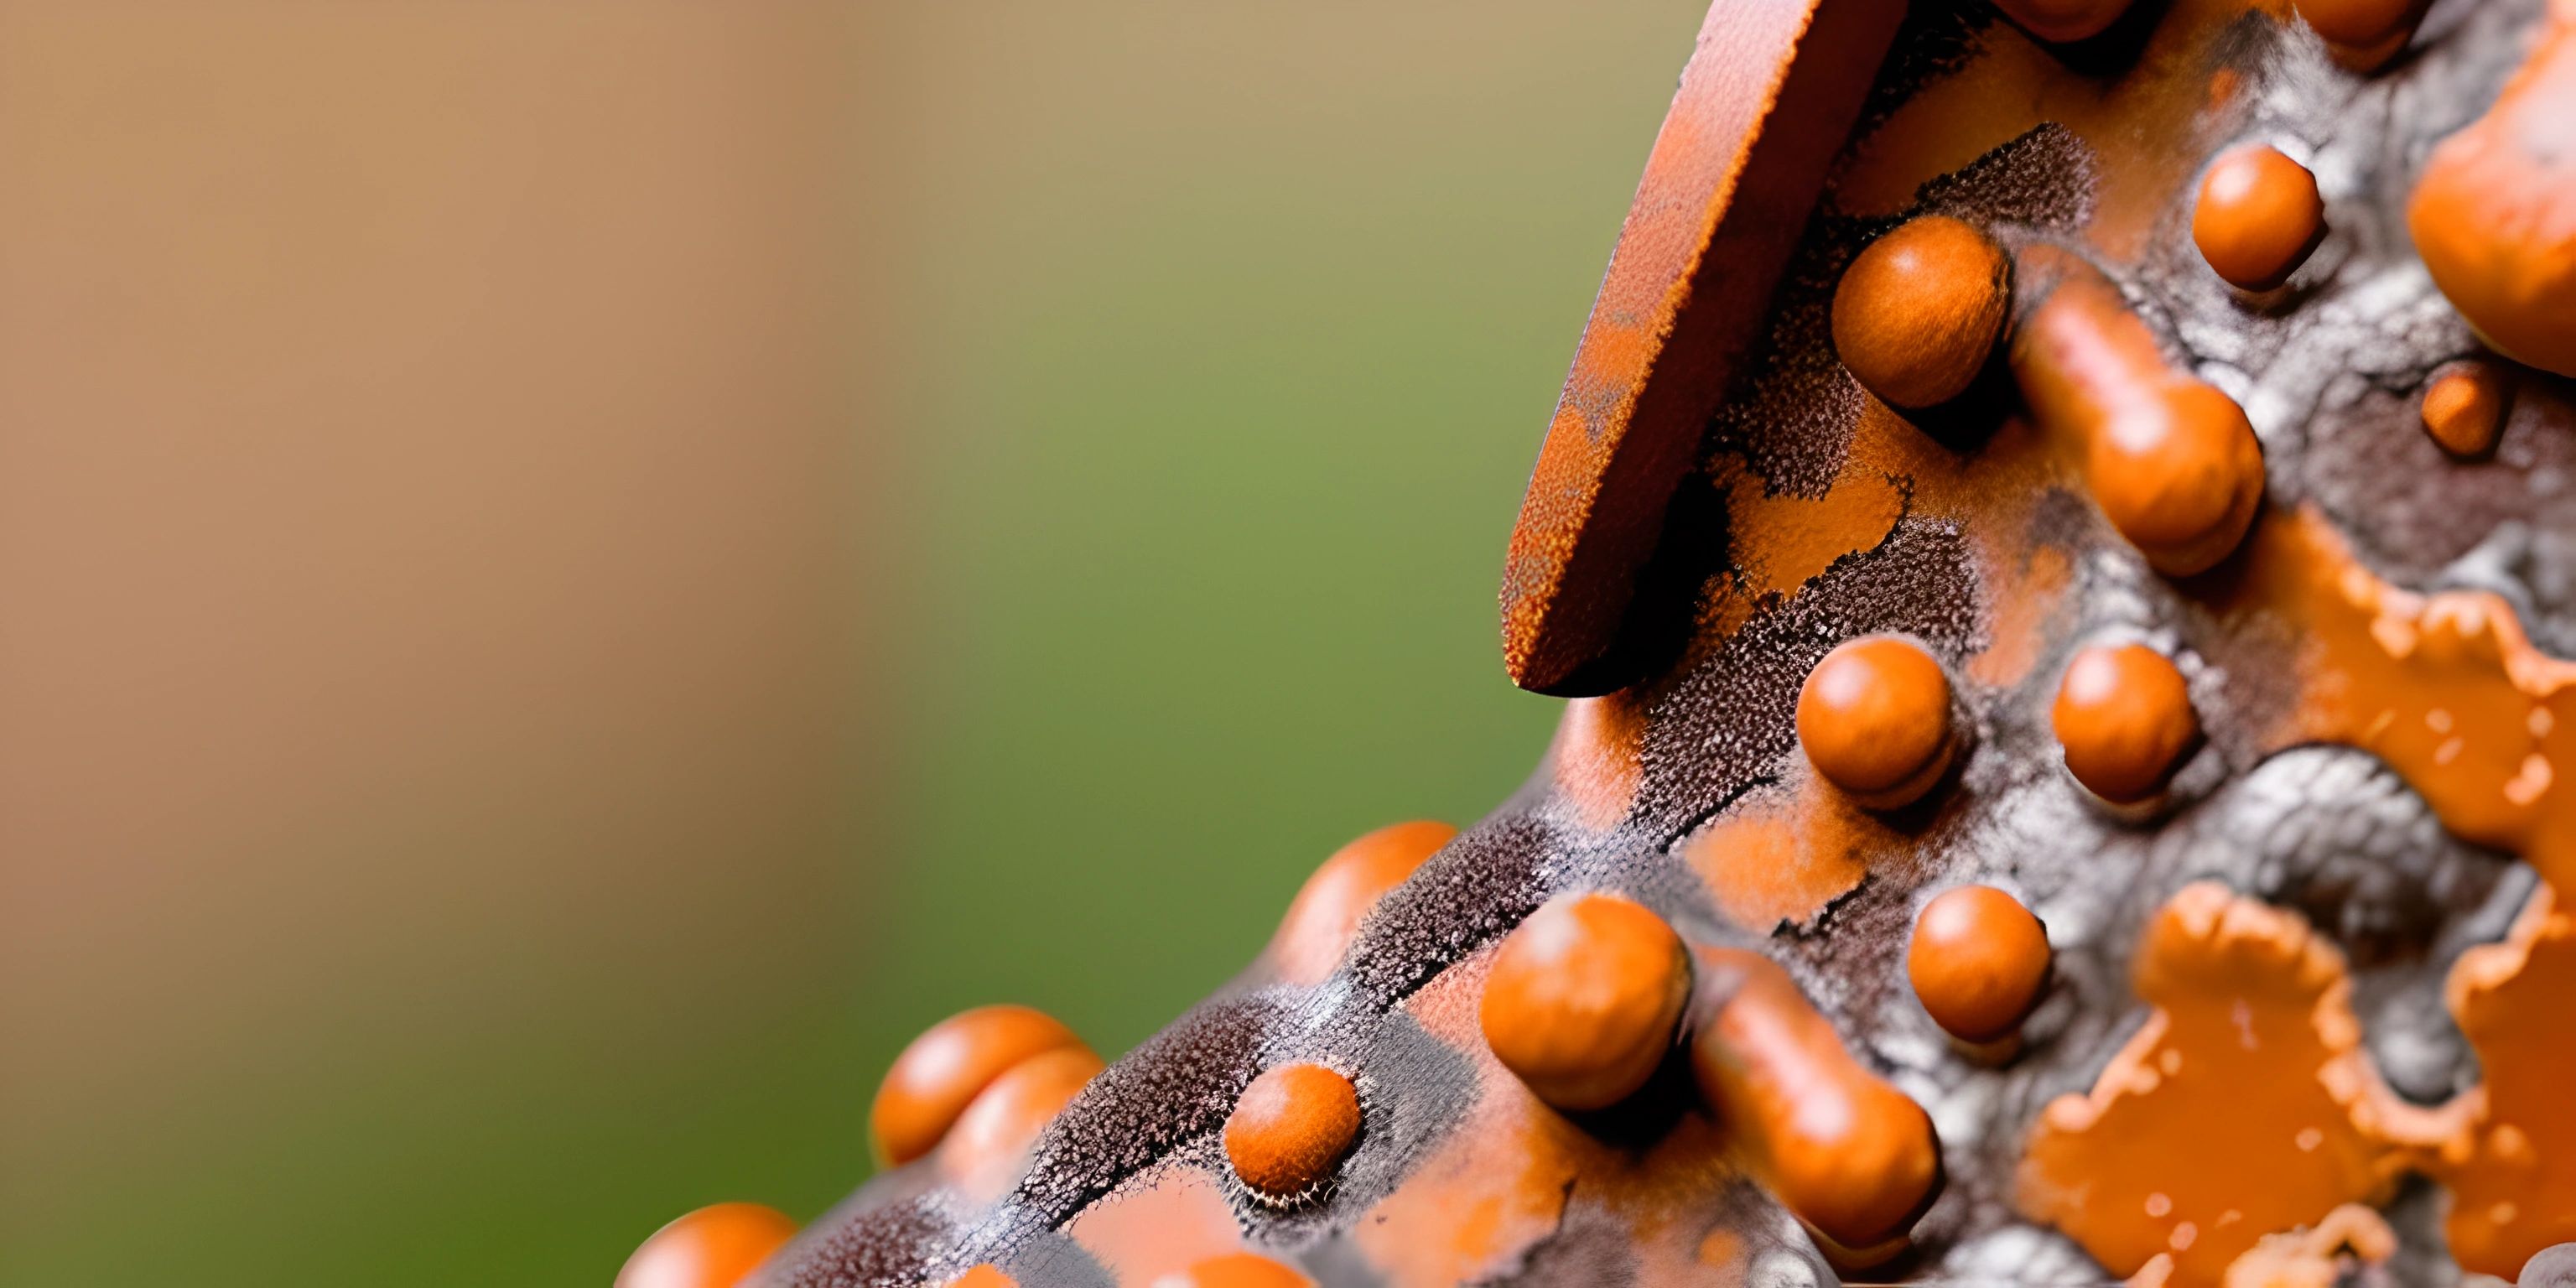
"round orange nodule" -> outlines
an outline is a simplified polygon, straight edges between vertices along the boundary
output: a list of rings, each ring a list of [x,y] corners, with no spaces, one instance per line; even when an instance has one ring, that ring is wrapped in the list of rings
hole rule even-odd
[[[797,1227],[786,1215],[764,1205],[734,1202],[702,1207],[667,1224],[644,1241],[619,1270],[614,1288],[734,1288],[795,1235]]]
[[[2223,152],[2202,179],[2193,216],[2193,240],[2218,276],[2245,290],[2267,290],[2279,285],[2305,261],[2324,232],[2324,207],[2312,172],[2267,144],[2247,143]]]
[[[1811,763],[1826,779],[1872,809],[1891,809],[1912,802],[1929,789],[1946,769],[1952,749],[1950,685],[1940,664],[1918,644],[1894,636],[1873,636],[1848,641],[1829,652],[1805,679],[1795,714],[1799,739]]]
[[[1327,976],[1347,948],[1359,922],[1376,902],[1458,834],[1456,827],[1437,821],[1413,821],[1380,828],[1353,840],[1325,860],[1301,887],[1274,937],[1270,955],[1282,979],[1312,984]]]
[[[2011,1033],[2037,1002],[2050,970],[2051,952],[2042,924],[2012,895],[1988,886],[1963,886],[1936,897],[1919,913],[1907,957],[1908,976],[1920,1002],[1943,1029],[1968,1042],[1991,1042]]]
[[[2129,8],[2131,0],[1998,0],[1998,4],[2008,16],[2038,39],[2051,43],[2065,43],[2088,38],[2105,30]]]
[[[2260,444],[2241,408],[2223,392],[2194,378],[2171,380],[2109,411],[2089,445],[2086,475],[2105,518],[2160,572],[2173,577],[2197,574],[2219,563],[2240,544],[2260,504],[2265,481]]]
[[[2422,0],[2293,0],[2293,9],[2310,28],[2331,44],[2348,47],[2374,47],[2402,31],[2423,6]]]
[[[1653,911],[1617,895],[1586,893],[1552,898],[1504,939],[1487,977],[1479,1013],[1482,1031],[1497,1059],[1545,1102],[1563,1111],[1606,1109],[1643,1087],[1671,1048],[1690,981],[1687,953],[1677,934]]]
[[[1911,220],[1871,242],[1845,270],[1832,301],[1831,326],[1836,352],[1857,381],[1888,405],[1911,410],[1935,406],[1964,394],[1982,370],[2002,332],[2009,305],[2010,258],[1985,233],[1954,218],[1928,214]]]
[[[971,1268],[948,1284],[946,1288],[1018,1288],[1017,1282],[992,1263],[984,1263]]]
[[[1293,1199],[1330,1176],[1352,1147],[1361,1125],[1361,1110],[1355,1086],[1348,1077],[1317,1064],[1297,1063],[1271,1068],[1254,1079],[1240,1096],[1223,1129],[1222,1142],[1233,1172],[1250,1188],[1272,1199]]]
[[[897,1166],[928,1154],[948,1132],[971,1101],[1006,1070],[1032,1056],[1057,1048],[1082,1045],[1072,1032],[1053,1018],[1025,1006],[997,1005],[968,1010],[935,1025],[907,1046],[888,1071],[871,1108],[871,1127],[880,1159]]]
[[[2144,800],[2159,791],[2199,738],[2200,729],[2185,680],[2170,659],[2146,645],[2096,645],[2079,651],[2068,667],[2052,707],[2052,721],[2070,773],[2091,792],[2114,803],[2129,804]]]
[[[1232,1253],[1199,1261],[1185,1270],[1162,1275],[1153,1281],[1149,1288],[1312,1288],[1312,1280],[1279,1262],[1253,1253]]]
[[[2494,364],[2470,359],[2444,365],[2427,383],[2420,403],[2421,418],[2428,433],[2445,452],[2462,459],[2479,458],[2494,450],[2501,432],[2510,392],[2504,373]]]
[[[1079,1044],[1043,1051],[1017,1063],[992,1080],[962,1112],[938,1148],[940,1170],[953,1181],[974,1188],[989,1188],[1012,1172],[1049,1122],[1105,1067],[1101,1058]]]

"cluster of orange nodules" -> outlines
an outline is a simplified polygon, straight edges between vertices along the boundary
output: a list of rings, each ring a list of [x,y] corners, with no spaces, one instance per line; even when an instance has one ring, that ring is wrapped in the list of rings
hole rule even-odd
[[[795,1223],[774,1209],[752,1203],[721,1203],[695,1210],[665,1225],[636,1249],[616,1276],[615,1288],[735,1288],[798,1232]]]
[[[948,1180],[984,1198],[998,1192],[1046,1124],[1104,1067],[1102,1061],[1065,1026],[1041,1012],[1023,1006],[997,1005],[967,1010],[932,1027],[904,1049],[886,1075],[870,1111],[877,1154],[889,1165],[902,1165],[938,1151],[938,1166]]]
[[[1799,741],[1817,772],[1868,809],[1895,809],[1921,798],[1946,773],[1957,749],[1950,683],[1940,663],[1914,641],[1894,636],[1869,636],[1845,642],[1829,652],[1810,673],[1802,687],[1795,713]]]
[[[1497,1060],[1551,1107],[1575,1112],[1607,1108],[1638,1092],[1677,1046],[1686,1046],[1694,1080],[1707,1103],[1735,1132],[1741,1156],[1749,1170],[1848,1264],[1865,1265],[1894,1254],[1934,1191],[1939,1176],[1938,1147],[1928,1117],[1912,1100],[1861,1066],[1778,966],[1755,953],[1723,948],[1691,950],[1659,915],[1621,896],[1589,891],[1553,898],[1505,938],[1490,969],[1479,1011],[1481,1029]],[[1687,1035],[1681,1021],[1696,1006]]]
[[[1222,1131],[1222,1144],[1232,1170],[1257,1198],[1274,1205],[1293,1204],[1311,1196],[1334,1172],[1355,1143],[1363,1118],[1356,1087],[1347,1075],[1315,1063],[1294,1063],[1274,1067],[1257,1076],[1240,1096]]]
[[[1951,889],[1931,900],[1919,913],[1906,960],[1909,979],[1922,1006],[1943,1029],[1966,1043],[1995,1043],[2013,1034],[2040,998],[2049,977],[2052,955],[2043,924],[2013,895],[1993,887],[1973,885]]]
[[[2222,152],[2203,178],[2195,205],[2192,228],[2195,243],[2215,273],[2233,285],[2251,292],[2278,288],[2308,258],[2325,234],[2324,207],[2314,176],[2307,168],[2265,143],[2244,143]]]

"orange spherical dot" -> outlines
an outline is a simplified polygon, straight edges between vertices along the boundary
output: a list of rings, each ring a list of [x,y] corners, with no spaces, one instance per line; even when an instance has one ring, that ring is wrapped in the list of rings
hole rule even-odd
[[[2190,576],[2216,565],[2240,544],[2259,507],[2264,485],[2262,450],[2242,409],[2223,392],[2197,379],[2175,378],[2111,409],[2088,445],[2087,475],[2097,503],[2112,526],[2141,551],[2151,566],[2170,576]]]
[[[1313,1063],[1297,1063],[1275,1067],[1256,1077],[1240,1096],[1222,1131],[1223,1147],[1235,1174],[1259,1196],[1276,1202],[1299,1199],[1330,1176],[1354,1144],[1363,1119],[1356,1088],[1346,1075]]]
[[[1165,1274],[1152,1281],[1150,1288],[1312,1288],[1312,1280],[1278,1261],[1252,1253],[1234,1253],[1201,1260],[1185,1270]]]
[[[2504,372],[2495,365],[2470,359],[2445,365],[2428,381],[2421,402],[2421,417],[2428,434],[2449,454],[2466,460],[2485,456],[2494,449],[2501,432],[2510,392]]]
[[[1887,635],[1851,640],[1831,650],[1805,679],[1795,715],[1799,739],[1816,771],[1868,808],[1893,809],[1920,798],[1946,771],[1953,748],[1950,683],[1939,662],[1916,643]]]
[[[1438,821],[1413,821],[1377,829],[1343,846],[1318,867],[1297,894],[1273,939],[1270,954],[1280,978],[1293,983],[1316,983],[1330,973],[1348,946],[1358,924],[1376,902],[1458,834],[1456,827]]]
[[[2076,655],[2065,673],[2052,708],[2052,721],[2070,773],[2089,790],[2108,801],[2129,805],[2157,794],[2199,739],[2200,729],[2185,680],[2172,661],[2154,648],[2133,644],[2088,646]]]
[[[1018,1288],[1018,1282],[989,1262],[971,1268],[955,1279],[950,1281],[946,1288]]]
[[[2218,276],[2246,290],[2268,290],[2281,284],[2311,253],[2324,232],[2323,204],[2312,172],[2269,145],[2250,142],[2224,151],[2203,178],[2193,216],[2193,238],[2204,257]]]
[[[2088,38],[2105,30],[2129,8],[2130,0],[1997,0],[1998,5],[2015,22],[2040,40],[2051,43],[2065,43]]]
[[[2377,46],[2409,28],[2425,6],[2424,0],[2293,0],[2293,8],[2301,19],[2322,38],[2333,45],[2364,48]]]
[[[1920,1002],[1941,1028],[1968,1042],[1991,1042],[2010,1034],[2038,1001],[2050,970],[2051,952],[2042,924],[2011,894],[1986,886],[1965,886],[1945,892],[1926,905],[1918,917],[1907,957],[1908,976]]]
[[[2010,258],[1983,231],[1953,218],[1931,214],[1910,220],[1872,242],[1845,270],[1832,303],[1831,324],[1836,351],[1856,379],[1882,401],[1899,408],[1920,409],[1944,403],[1965,392],[1983,369],[2002,331],[2009,306]]]
[[[615,1278],[615,1288],[734,1288],[796,1234],[797,1226],[773,1208],[751,1203],[719,1203],[689,1213],[660,1228],[631,1255]]]
[[[1542,906],[1503,940],[1487,976],[1480,1008],[1481,1029],[1496,1058],[1543,1101],[1563,1111],[1589,1111],[1614,1105],[1643,1087],[1669,1052],[1689,990],[1689,957],[1678,935],[1653,911],[1615,894],[1587,893],[1559,896]]]
[[[966,1011],[935,1025],[907,1046],[889,1070],[871,1108],[871,1127],[880,1159],[899,1166],[928,1154],[943,1138],[970,1102],[1007,1069],[1030,1057],[1052,1049],[1080,1045],[1079,1039],[1061,1023],[1031,1008],[1003,1004]]]
[[[1079,1044],[1043,1051],[1017,1063],[995,1078],[965,1109],[938,1148],[939,1167],[944,1176],[979,1197],[989,1197],[1017,1174],[1020,1162],[1049,1122],[1105,1067],[1100,1057]]]

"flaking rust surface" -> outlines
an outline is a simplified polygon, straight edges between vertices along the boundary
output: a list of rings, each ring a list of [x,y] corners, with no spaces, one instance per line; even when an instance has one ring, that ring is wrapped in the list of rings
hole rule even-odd
[[[2547,889],[2576,876],[2576,678],[2553,658],[2576,644],[2576,407],[2568,381],[2516,368],[2511,418],[2492,458],[2453,461],[2426,437],[2412,403],[2431,370],[2478,347],[2413,257],[2402,220],[2407,179],[2433,144],[2486,109],[2543,17],[2540,0],[2437,4],[2403,57],[2361,76],[2272,4],[2170,0],[2075,50],[2048,50],[1975,6],[1919,5],[1865,96],[1751,330],[1722,344],[1668,323],[1590,394],[1599,328],[1627,323],[1616,262],[1540,464],[1504,591],[1515,672],[1545,688],[1585,689],[1609,656],[1635,680],[1576,701],[1530,783],[1380,899],[1327,973],[1280,980],[1268,959],[1095,1080],[1047,1130],[1009,1195],[978,1205],[912,1168],[876,1178],[766,1271],[779,1288],[933,1283],[990,1261],[1028,1285],[1142,1284],[1187,1249],[1255,1247],[1330,1285],[1825,1283],[1835,1274],[1803,1230],[1736,1162],[1735,1130],[1695,1095],[1679,1058],[1632,1103],[1599,1115],[1558,1115],[1497,1067],[1472,1018],[1490,946],[1556,891],[1614,889],[1654,909],[1692,944],[1777,960],[1857,1059],[1931,1112],[1946,1181],[1904,1253],[1866,1276],[2064,1284],[2144,1271],[2176,1284],[2221,1284],[2234,1264],[2284,1283],[2334,1281],[2335,1265],[2388,1282],[2450,1284],[2463,1268],[2504,1277],[2576,1225],[2576,925]],[[1825,314],[1842,267],[1876,235],[1924,211],[1973,221],[2029,266],[2068,256],[2107,277],[2175,372],[2212,383],[2242,405],[2263,445],[2266,500],[2242,549],[2208,574],[2163,577],[2103,520],[2063,426],[2026,413],[2001,363],[1959,408],[1908,419],[1871,400],[1834,360]],[[1834,644],[1877,631],[1911,636],[1947,667],[1966,741],[1949,779],[1917,805],[1878,815],[1833,799],[1797,749],[1798,687]],[[2176,660],[2208,734],[2156,805],[2117,810],[2089,797],[2061,768],[2046,712],[2068,656],[2103,638],[2144,640]],[[1916,909],[1969,881],[2004,887],[2044,920],[2056,959],[2048,990],[2008,1051],[1967,1050],[1939,1031],[1908,991],[1903,956]],[[2198,168],[2223,145],[2271,138],[2318,173],[2331,233],[2283,291],[2248,301],[2211,277],[2186,235]],[[1256,1203],[1229,1173],[1215,1134],[1259,1070],[1305,1059],[1352,1074],[1364,1125],[1339,1178],[1301,1208]],[[1602,419],[1679,344],[1707,343],[1696,423]],[[1663,435],[1641,483],[1607,464],[1621,433]],[[1679,138],[1668,123],[1639,200],[1644,205]],[[2051,283],[2025,272],[2017,316],[2046,304]],[[1586,572],[1598,520],[1617,555]]]

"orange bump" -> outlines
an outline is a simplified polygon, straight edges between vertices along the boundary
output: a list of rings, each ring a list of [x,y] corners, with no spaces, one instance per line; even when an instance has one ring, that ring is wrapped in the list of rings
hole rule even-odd
[[[2158,792],[2199,739],[2200,729],[2183,676],[2168,657],[2150,647],[2134,644],[2090,646],[2080,651],[2069,665],[2052,707],[2052,722],[2070,772],[2084,787],[2108,801],[2125,804],[2143,801]]]
[[[2480,458],[2492,452],[2500,435],[2510,392],[2504,372],[2493,364],[2474,360],[2464,360],[2444,365],[2428,382],[2421,401],[2421,417],[2428,434],[2448,453],[2462,459]]]
[[[2293,0],[2293,9],[2325,41],[2341,61],[2365,70],[2379,66],[2405,47],[2429,4],[2429,0]]]
[[[1253,1253],[1236,1253],[1200,1261],[1185,1271],[1163,1275],[1153,1281],[1151,1288],[1312,1288],[1312,1280],[1279,1262]]]
[[[1360,920],[1386,892],[1403,882],[1423,862],[1457,835],[1457,828],[1437,821],[1414,821],[1384,827],[1357,838],[1326,859],[1301,887],[1272,942],[1271,957],[1281,979],[1295,983],[1315,983],[1329,974],[1347,948]]]
[[[1909,221],[1877,239],[1857,256],[1842,276],[1832,303],[1831,326],[1836,353],[1862,386],[1891,406],[1917,410],[1950,401],[1967,390],[1986,363],[2003,328],[2009,305],[2010,259],[1984,232],[1954,218],[1930,214]]]
[[[1018,1288],[1017,1282],[994,1265],[986,1263],[971,1268],[955,1279],[950,1281],[946,1288]]]
[[[1702,948],[1692,1065],[1698,1087],[1721,1120],[1735,1130],[1748,1167],[1799,1220],[1846,1252],[1863,1251],[1854,1263],[1891,1255],[1934,1196],[1940,1179],[1939,1146],[1931,1122],[1918,1104],[1853,1060],[1829,1021],[1817,1013],[1778,964],[1747,950]]]
[[[946,1177],[978,1198],[996,1197],[1016,1175],[1019,1165],[1046,1126],[1105,1065],[1088,1047],[1073,1045],[1040,1052],[1010,1067],[992,1081],[968,1106],[938,1149],[939,1168]]]
[[[615,1288],[734,1288],[796,1234],[797,1226],[782,1213],[757,1203],[719,1203],[690,1212],[657,1230],[628,1259],[616,1277]]]
[[[2058,252],[2044,250],[2025,256],[2020,271],[2031,277],[2035,265],[2058,280],[2016,331],[2010,362],[2039,425],[2081,451],[2085,476],[2105,517],[2158,571],[2174,577],[2201,573],[2224,559],[2241,543],[2259,507],[2264,485],[2262,450],[2242,409],[2218,389],[2168,367],[2152,334],[2099,272]]]
[[[1545,1102],[1561,1110],[1584,1111],[1613,1106],[1645,1084],[1670,1050],[1689,986],[1689,968],[1683,942],[1661,918],[1641,905],[1613,894],[1585,893],[1552,898],[1504,939],[1488,975],[1479,1011],[1482,1031],[1496,1058]]]
[[[1003,1072],[1027,1058],[1055,1048],[1080,1045],[1079,1039],[1059,1022],[1032,1008],[1001,1004],[970,1010],[944,1020],[914,1040],[897,1058],[880,1087],[870,1113],[878,1157],[890,1165],[902,1165],[930,1153],[975,1098]]]
[[[1332,1174],[1355,1142],[1363,1118],[1356,1088],[1347,1076],[1317,1064],[1299,1063],[1275,1067],[1256,1077],[1242,1093],[1223,1130],[1223,1144],[1234,1173],[1260,1197],[1276,1202],[1300,1200]]]
[[[2441,291],[2487,342],[2509,358],[2562,375],[2576,375],[2576,16],[2560,16],[2544,33],[2534,51],[2488,113],[2435,148],[2409,202],[2408,223],[2419,253]]]
[[[2130,0],[1997,0],[1999,7],[2016,23],[2044,42],[2065,43],[2088,38],[2105,30],[2129,8]]]
[[[2219,276],[2244,290],[2267,290],[2282,284],[2306,259],[2324,234],[2323,205],[2312,172],[2269,145],[2249,142],[2223,152],[2202,180],[2193,216],[2193,238],[2208,264]]]
[[[1922,1005],[1945,1030],[1967,1042],[1993,1042],[2014,1031],[2038,1000],[2050,972],[2051,951],[2042,923],[2008,892],[1974,884],[1947,891],[1927,904],[1918,916],[1907,959],[1909,978]]]
[[[1939,663],[1917,643],[1891,636],[1873,636],[1849,641],[1833,649],[1812,671],[1801,689],[1796,716],[1798,736],[1809,760],[1825,778],[1871,809],[1893,809],[1920,798],[1946,771],[1953,751],[1949,682]]]

